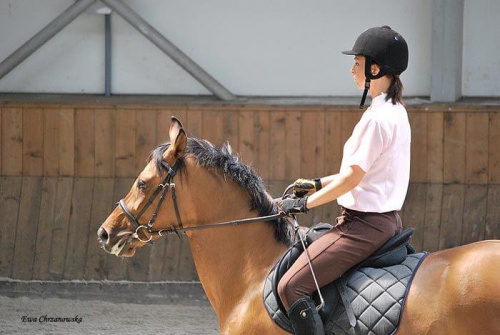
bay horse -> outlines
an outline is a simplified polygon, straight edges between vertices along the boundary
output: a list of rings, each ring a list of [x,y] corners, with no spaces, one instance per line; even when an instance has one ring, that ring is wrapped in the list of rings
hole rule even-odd
[[[283,219],[277,218],[272,221],[241,225],[222,225],[215,227],[214,223],[261,217],[276,214],[276,208],[271,196],[266,192],[261,178],[249,167],[241,163],[226,143],[220,150],[207,141],[187,137],[180,122],[173,117],[169,132],[170,142],[158,146],[152,153],[148,163],[135,182],[129,192],[100,227],[98,238],[104,250],[120,257],[132,257],[136,249],[168,233],[185,231],[201,283],[218,318],[220,334],[285,334],[283,330],[271,320],[264,307],[262,295],[266,276],[274,264],[294,241],[293,228]],[[412,283],[397,333],[401,335],[412,334],[500,334],[500,240],[489,240],[432,253],[422,263]]]

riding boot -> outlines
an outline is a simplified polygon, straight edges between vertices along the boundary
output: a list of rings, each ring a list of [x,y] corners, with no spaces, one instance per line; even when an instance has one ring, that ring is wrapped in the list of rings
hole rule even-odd
[[[315,303],[312,299],[308,298],[302,298],[293,303],[288,312],[288,316],[292,324],[294,334],[299,335],[324,335],[325,333],[323,324],[321,318],[316,309]]]

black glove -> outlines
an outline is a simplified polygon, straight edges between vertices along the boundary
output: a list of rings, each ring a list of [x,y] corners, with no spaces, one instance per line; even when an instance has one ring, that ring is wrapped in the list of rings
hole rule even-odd
[[[307,196],[303,198],[299,198],[289,197],[281,200],[278,205],[279,213],[280,215],[285,216],[285,215],[290,216],[293,214],[307,213],[308,211],[307,207],[306,206],[307,200]]]
[[[322,187],[320,178],[315,178],[317,179],[298,179],[294,182],[293,186],[293,190],[294,194],[297,198],[301,198],[307,195],[309,195],[321,189]]]

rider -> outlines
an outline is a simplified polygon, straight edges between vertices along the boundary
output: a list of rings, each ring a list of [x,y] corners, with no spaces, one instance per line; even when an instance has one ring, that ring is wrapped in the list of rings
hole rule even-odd
[[[368,89],[372,98],[371,105],[364,113],[344,146],[340,173],[312,180],[298,179],[294,184],[294,197],[286,198],[279,203],[280,213],[286,215],[305,213],[311,209],[336,200],[341,207],[341,216],[337,218],[335,227],[309,246],[308,250],[319,286],[323,286],[337,279],[349,269],[366,258],[384,244],[388,239],[401,232],[402,222],[397,212],[401,209],[408,189],[410,170],[410,153],[411,131],[406,110],[402,101],[402,83],[399,76],[408,66],[408,47],[402,36],[387,26],[368,29],[358,37],[352,49],[342,53],[355,56],[351,72],[357,87],[364,90],[360,108],[362,108]],[[324,334],[323,326],[314,302],[310,297],[316,288],[306,256],[302,254],[278,283],[278,293],[292,323],[295,334]]]

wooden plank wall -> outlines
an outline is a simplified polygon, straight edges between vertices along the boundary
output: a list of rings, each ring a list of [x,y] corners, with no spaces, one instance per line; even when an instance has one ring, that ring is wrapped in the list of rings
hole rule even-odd
[[[362,113],[355,107],[200,106],[196,105],[148,106],[79,105],[75,106],[26,103],[0,106],[0,268],[0,276],[22,279],[59,280],[63,279],[156,281],[163,280],[192,280],[197,278],[187,241],[174,238],[160,240],[152,246],[140,249],[134,258],[125,261],[106,254],[100,250],[96,241],[96,230],[111,211],[116,201],[126,194],[154,146],[167,140],[171,114],[177,116],[183,123],[189,135],[208,139],[218,146],[227,140],[245,163],[252,165],[263,178],[273,196],[278,197],[287,185],[299,177],[308,178],[336,173],[340,165],[343,145]],[[418,250],[434,251],[480,240],[500,237],[500,106],[408,106],[412,132],[411,184],[402,214],[404,225],[418,228],[412,242]],[[324,206],[303,217],[303,224],[322,221],[332,222],[338,213],[337,206]]]

